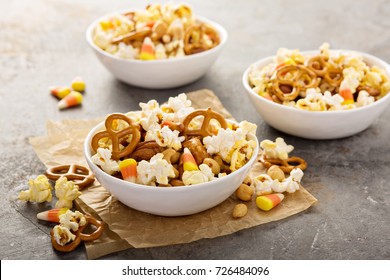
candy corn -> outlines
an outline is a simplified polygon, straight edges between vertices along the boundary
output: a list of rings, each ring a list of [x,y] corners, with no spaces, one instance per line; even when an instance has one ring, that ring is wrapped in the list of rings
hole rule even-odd
[[[72,91],[71,93],[59,101],[58,106],[59,109],[63,109],[71,107],[76,106],[82,103],[82,101],[83,97],[82,97],[81,93],[80,93],[76,91]]]
[[[53,209],[46,211],[38,213],[37,216],[38,219],[41,220],[52,222],[59,222],[59,216],[63,214],[69,210],[68,208],[60,208],[58,209]]]
[[[353,95],[350,89],[348,88],[343,88],[345,89],[340,89],[339,95],[340,94],[344,99],[345,100],[341,103],[344,105],[354,104],[354,100]]]
[[[256,199],[256,204],[259,209],[266,211],[268,211],[272,209],[276,206],[284,199],[284,195],[279,193],[275,193],[277,194],[271,194],[259,196]]]
[[[123,178],[124,180],[135,183],[136,182],[137,174],[137,163],[134,159],[130,158],[131,159],[126,159],[120,162],[119,167],[120,170]]]
[[[77,77],[72,81],[71,86],[74,91],[83,92],[85,91],[86,84],[85,83],[80,77]]]
[[[51,94],[60,99],[62,99],[66,96],[70,94],[71,92],[70,88],[61,86],[53,86],[55,87],[51,87],[50,90]]]
[[[194,171],[199,170],[199,169],[193,156],[188,148],[184,148],[183,155],[182,153],[181,161],[183,164],[183,170],[186,171]]]
[[[155,60],[154,48],[155,48],[153,43],[149,37],[146,37],[144,40],[142,45],[140,54],[139,59],[144,60]]]

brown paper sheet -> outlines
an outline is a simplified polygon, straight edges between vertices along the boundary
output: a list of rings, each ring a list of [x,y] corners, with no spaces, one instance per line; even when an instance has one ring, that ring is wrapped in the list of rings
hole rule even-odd
[[[282,219],[303,211],[318,201],[308,192],[303,187],[294,194],[287,194],[285,200],[277,207],[269,212],[264,212],[258,209],[253,201],[246,202],[248,209],[248,214],[240,219],[232,219],[232,212],[233,206],[239,202],[234,195],[216,207],[197,214],[183,217],[161,217],[134,210],[121,203],[96,181],[93,186],[83,191],[82,195],[75,201],[76,207],[81,211],[90,213],[105,223],[106,229],[103,235],[97,240],[86,244],[86,250],[89,259],[94,259],[115,252],[134,247],[143,248],[186,243],[205,238],[213,238],[233,233],[243,229]],[[48,168],[60,164],[78,163],[87,166],[83,155],[83,142],[89,130],[103,119],[93,120],[65,120],[58,122],[48,121],[47,126],[47,136],[30,138],[30,142],[39,158]],[[194,108],[204,108],[209,107],[221,113],[227,118],[232,118],[231,114],[225,109],[220,101],[211,90],[200,90],[188,94],[188,98],[192,101]],[[252,175],[263,172],[261,164],[256,163],[251,170]]]

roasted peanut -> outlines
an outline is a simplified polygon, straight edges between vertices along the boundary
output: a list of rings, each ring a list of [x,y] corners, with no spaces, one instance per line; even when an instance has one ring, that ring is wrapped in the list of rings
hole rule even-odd
[[[216,155],[215,154],[212,158],[218,163],[221,168],[223,165],[223,161],[221,157],[222,156]]]
[[[237,189],[235,193],[238,198],[243,201],[247,201],[251,200],[252,194],[253,196],[254,191],[251,187],[245,184],[241,184],[238,189]]]
[[[243,217],[247,214],[248,210],[247,206],[245,204],[241,203],[236,205],[234,206],[236,207],[234,207],[232,215],[233,215],[233,218],[239,218]]]
[[[275,179],[281,182],[282,181],[285,179],[285,174],[278,166],[274,165],[267,170],[267,175],[269,175],[274,181]]]
[[[208,165],[211,169],[214,175],[216,175],[220,173],[220,166],[214,159],[210,158],[205,158],[203,162],[204,164]]]

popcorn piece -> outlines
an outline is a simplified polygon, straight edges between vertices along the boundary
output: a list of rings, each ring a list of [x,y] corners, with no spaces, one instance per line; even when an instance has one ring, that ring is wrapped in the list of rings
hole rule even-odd
[[[274,189],[278,189],[280,188],[280,184],[278,180],[273,180],[269,175],[265,174],[260,174],[260,175],[254,178],[253,182],[256,192],[257,195],[271,194],[274,190]]]
[[[290,176],[283,181],[281,183],[286,192],[290,193],[294,193],[295,191],[299,189],[300,185],[301,184],[299,184],[304,174],[302,170],[298,168],[295,168],[297,169],[293,169],[290,173]]]
[[[76,236],[73,234],[71,232],[67,227],[60,225],[56,225],[53,229],[54,236],[55,240],[58,244],[63,246],[72,241],[75,240]]]
[[[202,164],[199,166],[199,170],[188,171],[184,171],[183,175],[182,176],[182,180],[185,185],[191,185],[203,183],[208,182],[214,179],[216,179],[215,178],[210,167],[206,164]]]
[[[164,112],[163,117],[163,121],[170,121],[178,123],[182,123],[186,116],[190,113],[194,111],[194,108],[190,106],[192,105],[191,101],[187,99],[187,95],[183,93],[182,93],[175,97],[170,97],[168,100],[167,104],[163,104],[161,107],[162,111]]]
[[[82,94],[76,91],[72,91],[71,93],[67,95],[62,99],[58,102],[58,108],[60,109],[64,109],[76,106],[81,104],[83,99],[83,98]]]
[[[232,149],[232,152],[230,164],[230,169],[231,171],[235,171],[240,168],[252,157],[254,148],[256,147],[256,142],[253,140],[248,141],[244,140],[240,140],[235,143],[235,144]]]
[[[19,192],[19,199],[23,201],[28,201],[40,203],[45,202],[45,201],[50,202],[52,199],[52,194],[51,192],[53,188],[52,187],[49,182],[48,178],[44,175],[40,175],[35,179],[30,179],[28,183],[29,187],[29,190]]]
[[[103,171],[109,174],[112,174],[119,171],[119,167],[118,162],[115,161],[111,159],[112,152],[109,149],[105,148],[98,148],[96,154],[92,156],[92,162],[101,167]]]
[[[145,138],[146,141],[151,140],[155,140],[159,146],[164,147],[168,147],[177,150],[181,149],[182,145],[180,144],[185,140],[185,136],[179,136],[180,132],[176,130],[172,131],[168,126],[164,126],[164,127],[160,129],[156,129],[152,131],[148,131],[148,132]]]
[[[81,212],[77,211],[74,212],[70,210],[68,210],[63,214],[59,216],[59,221],[61,225],[62,226],[67,228],[73,231],[74,232],[78,230],[80,226],[83,226],[87,224],[86,218],[85,217]]]
[[[291,145],[287,145],[284,140],[283,138],[279,137],[274,142],[268,139],[264,140],[260,143],[260,147],[264,150],[264,154],[269,158],[271,158],[285,160],[288,158],[288,154],[295,148]]]
[[[150,162],[143,160],[138,164],[137,168],[137,172],[138,176],[137,179],[141,184],[148,185],[152,185],[155,180],[157,183],[167,185],[169,181],[168,182],[168,178],[174,178],[175,176],[174,170],[173,166],[166,161],[163,157],[163,153],[158,153],[150,159]]]
[[[253,183],[255,187],[257,195],[261,195],[273,193],[280,193],[287,192],[292,193],[299,189],[301,180],[304,174],[302,170],[297,167],[290,172],[290,176],[285,179],[281,182],[278,180],[273,180],[270,176],[266,174],[262,174],[254,178]]]
[[[160,121],[162,117],[162,111],[159,106],[158,102],[155,100],[151,100],[147,103],[139,103],[140,106],[142,110],[141,115],[140,123],[143,128],[145,131],[149,131],[161,128],[160,123]]]
[[[231,156],[233,152],[232,150],[237,141],[245,140],[245,136],[242,130],[238,129],[234,131],[228,128],[229,129],[219,129],[217,135],[210,136],[204,137],[203,141],[208,153],[212,155],[215,154],[219,154],[225,162],[230,163],[231,159]]]
[[[368,92],[363,90],[359,92],[357,99],[356,106],[359,107],[366,106],[374,102],[375,102],[375,98],[372,96],[370,96]]]
[[[66,177],[62,177],[56,181],[55,188],[55,193],[58,199],[58,200],[55,205],[55,208],[72,208],[73,204],[73,200],[80,196],[81,192],[78,190],[78,186],[72,181],[68,181]]]

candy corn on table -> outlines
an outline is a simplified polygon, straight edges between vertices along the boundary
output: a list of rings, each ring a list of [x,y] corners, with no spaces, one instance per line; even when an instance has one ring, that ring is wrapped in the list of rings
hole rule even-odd
[[[188,0],[195,13],[211,19],[223,25],[229,33],[229,39],[222,54],[205,76],[191,84],[179,88],[163,90],[148,90],[131,86],[118,81],[100,64],[85,42],[85,29],[95,19],[107,13],[130,8],[144,8],[145,1],[110,1],[96,0],[74,1],[61,0],[55,1],[12,1],[0,0],[0,68],[0,194],[1,209],[0,216],[0,259],[87,259],[84,245],[67,254],[54,251],[50,242],[50,226],[37,220],[36,215],[41,208],[32,202],[27,208],[17,201],[19,191],[27,189],[28,180],[44,173],[45,169],[28,142],[28,138],[45,134],[47,120],[88,119],[102,117],[113,112],[125,112],[137,109],[139,103],[154,99],[161,102],[182,92],[189,92],[204,88],[211,89],[219,98],[228,111],[238,120],[247,120],[258,125],[257,136],[260,140],[281,137],[295,147],[294,152],[309,163],[301,184],[318,199],[318,203],[305,211],[290,217],[213,239],[203,239],[185,244],[144,249],[129,249],[101,257],[103,259],[390,259],[389,224],[390,210],[390,120],[390,108],[368,129],[354,136],[339,140],[314,141],[283,134],[264,123],[250,102],[241,83],[243,71],[254,61],[273,54],[280,48],[317,49],[322,42],[330,42],[334,48],[353,49],[372,54],[390,62],[389,36],[390,13],[383,1],[334,0],[315,3],[309,0],[295,1],[231,1],[227,0],[205,1]],[[66,108],[70,103],[63,102],[59,105],[57,96],[70,94],[72,83],[82,94],[82,105],[79,94],[74,94],[72,101],[78,106]],[[132,181],[131,161],[121,167],[128,181]],[[274,207],[267,199],[258,202],[267,209]],[[51,95],[49,87],[56,87]]]

